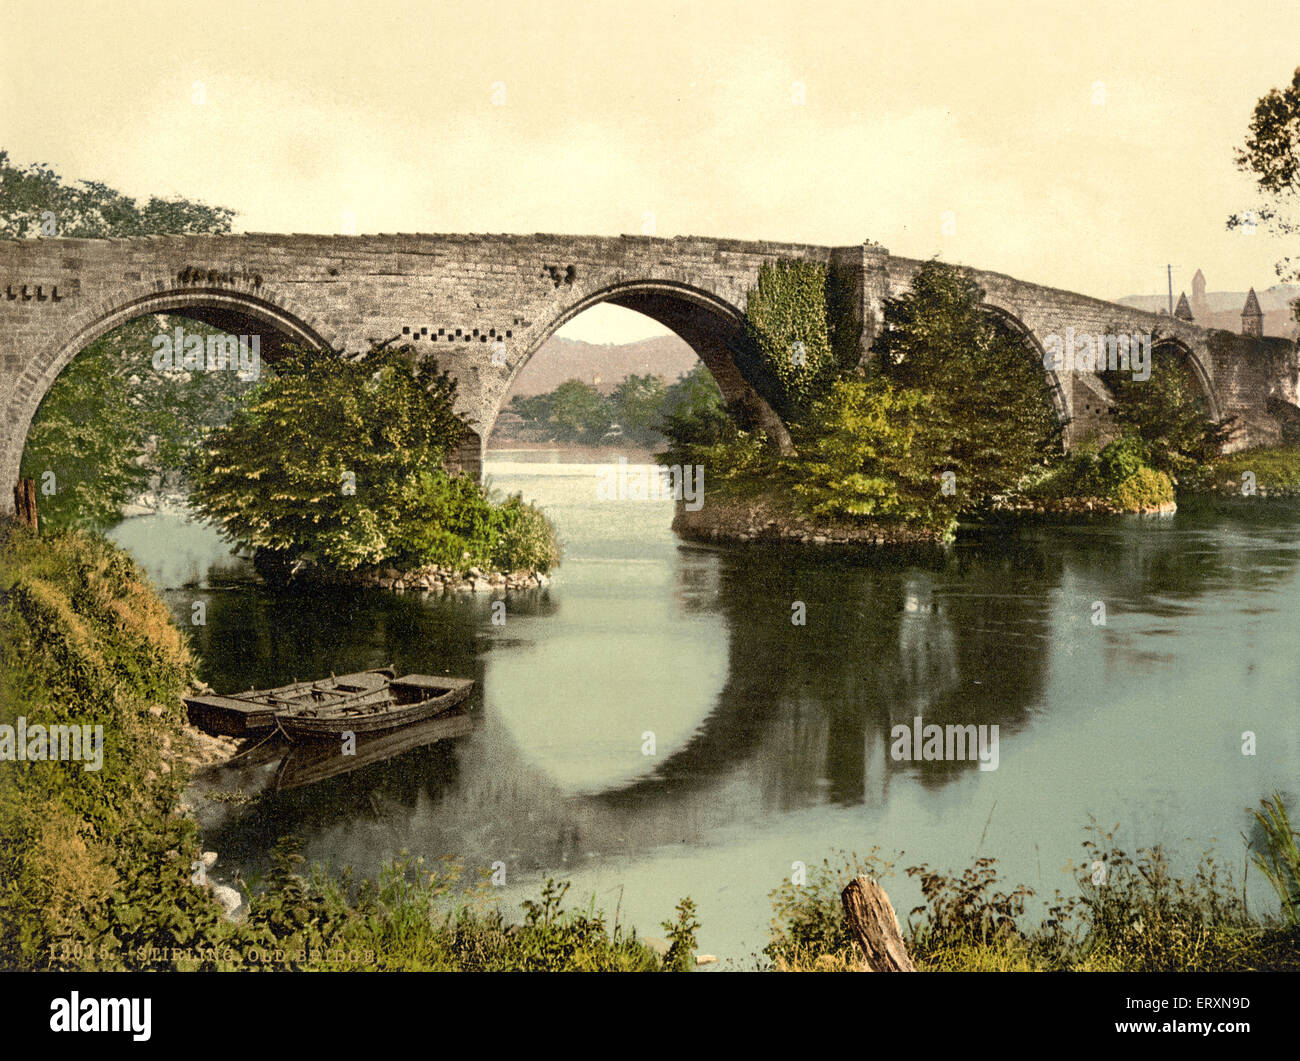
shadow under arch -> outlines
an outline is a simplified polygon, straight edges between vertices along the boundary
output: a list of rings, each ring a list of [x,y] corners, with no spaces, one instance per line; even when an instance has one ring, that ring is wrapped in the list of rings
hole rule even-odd
[[[786,426],[749,377],[736,360],[744,351],[745,318],[742,310],[708,291],[677,281],[646,279],[618,282],[593,291],[554,315],[512,370],[504,393],[508,393],[520,371],[560,328],[581,313],[603,302],[638,312],[669,329],[690,346],[716,380],[727,406],[759,427],[784,450],[791,444]],[[490,437],[500,407],[492,412],[492,422],[483,426],[483,438]]]
[[[327,343],[302,317],[271,300],[237,291],[186,286],[139,297],[124,302],[99,315],[60,346],[42,370],[42,379],[52,379],[84,348],[114,329],[137,318],[154,314],[164,314],[186,317],[226,331],[244,331],[251,324],[272,330],[267,343],[271,348],[269,356],[273,360],[289,344],[323,347]]]

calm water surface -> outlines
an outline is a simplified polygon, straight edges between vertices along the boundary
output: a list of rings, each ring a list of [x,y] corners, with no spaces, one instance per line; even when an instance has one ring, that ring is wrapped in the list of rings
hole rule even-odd
[[[221,852],[220,874],[265,872],[269,846],[285,832],[304,837],[307,857],[368,872],[403,849],[430,857],[457,855],[471,870],[505,862],[508,884],[500,893],[511,915],[547,875],[573,881],[570,899],[596,903],[652,936],[683,894],[698,903],[701,949],[742,965],[766,943],[771,892],[799,860],[811,865],[838,851],[902,853],[900,863],[963,868],[977,852],[997,857],[1007,879],[1047,894],[1066,888],[1091,816],[1133,847],[1163,842],[1183,869],[1212,847],[1241,873],[1250,807],[1276,787],[1295,796],[1300,760],[1300,507],[1184,510],[1171,519],[1132,518],[965,538],[945,551],[869,563],[775,550],[722,551],[683,544],[670,532],[671,504],[596,501],[596,465],[565,463],[555,454],[497,453],[486,468],[492,484],[538,502],[557,524],[567,552],[550,588],[510,599],[506,625],[493,626],[489,601],[356,591],[280,594],[259,586],[209,529],[166,514],[125,520],[112,535],[140,558],[185,626],[195,600],[206,602],[207,625],[193,628],[204,679],[223,692],[393,663],[401,670],[474,677],[473,731],[299,790],[265,794],[253,804],[199,804],[209,844]],[[987,772],[970,763],[892,761],[889,728],[919,715],[928,722],[999,725],[1000,766]],[[919,900],[919,892],[902,873],[885,883],[901,915]],[[1258,755],[1240,754],[1245,730],[1256,733]],[[807,625],[792,625],[792,602],[806,604]],[[233,787],[242,787],[267,770],[249,767]],[[1097,600],[1106,606],[1105,626],[1093,623]]]

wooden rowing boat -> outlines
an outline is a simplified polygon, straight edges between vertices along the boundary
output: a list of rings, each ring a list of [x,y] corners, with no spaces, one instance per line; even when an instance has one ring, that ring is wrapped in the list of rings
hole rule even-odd
[[[464,700],[472,681],[465,686],[464,695],[450,696],[439,703],[427,703],[444,694],[456,693],[464,680],[413,675],[398,680],[396,670],[391,666],[370,670],[224,696],[198,695],[184,698],[191,723],[213,734],[244,736],[274,730],[280,717],[327,720],[329,709],[338,708],[338,718],[365,719],[364,725],[344,727],[355,732],[382,730],[432,717]],[[397,681],[398,689],[389,689]]]
[[[316,740],[338,740],[347,734],[360,735],[386,731],[424,721],[446,713],[466,700],[474,684],[473,680],[415,674],[389,680],[382,688],[361,690],[344,696],[329,696],[319,699],[297,696],[281,702],[275,713],[275,724],[291,739]]]
[[[185,698],[190,723],[210,733],[242,737],[274,729],[277,711],[302,700],[321,702],[382,689],[397,675],[392,666],[311,681],[296,682],[274,688],[227,695],[197,695]]]

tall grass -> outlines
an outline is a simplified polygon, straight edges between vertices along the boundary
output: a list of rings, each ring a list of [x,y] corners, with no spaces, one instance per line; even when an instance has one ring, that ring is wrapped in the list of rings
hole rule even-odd
[[[1252,812],[1264,835],[1265,850],[1254,853],[1253,861],[1276,891],[1285,920],[1292,927],[1300,927],[1300,847],[1297,843],[1297,833],[1291,828],[1287,811],[1280,793],[1275,791],[1271,798],[1261,801],[1261,808]]]
[[[1203,855],[1189,878],[1173,874],[1166,851],[1157,846],[1130,853],[1116,843],[1116,830],[1105,831],[1093,823],[1083,843],[1085,861],[1075,869],[1076,891],[1069,896],[1056,892],[1036,919],[1028,915],[1034,889],[1002,884],[994,858],[980,857],[958,874],[924,865],[907,867],[906,874],[919,879],[924,902],[911,911],[903,934],[919,971],[1221,971],[1275,969],[1300,970],[1300,928],[1297,924],[1297,842],[1277,793],[1254,813],[1268,839],[1253,861],[1273,883],[1281,902],[1281,914],[1251,912],[1229,869],[1211,855]],[[787,882],[772,893],[775,916],[766,955],[775,969],[802,970],[851,969],[862,959],[841,914],[839,894],[846,882],[863,872],[888,879],[894,866],[874,852],[866,859],[828,860],[810,874],[803,888]]]

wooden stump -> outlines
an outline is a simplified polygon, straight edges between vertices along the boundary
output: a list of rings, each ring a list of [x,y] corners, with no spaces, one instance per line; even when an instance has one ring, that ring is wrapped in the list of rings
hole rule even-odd
[[[15,514],[19,522],[29,527],[34,531],[38,531],[38,523],[35,486],[33,478],[23,478],[13,487]]]
[[[841,897],[847,921],[865,956],[864,971],[883,972],[914,972],[915,968],[907,952],[894,911],[886,893],[875,879],[861,875],[846,886]]]

